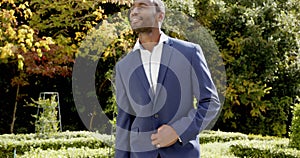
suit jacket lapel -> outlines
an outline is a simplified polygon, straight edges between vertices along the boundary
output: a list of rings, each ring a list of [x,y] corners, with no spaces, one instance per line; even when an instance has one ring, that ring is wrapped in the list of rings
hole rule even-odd
[[[163,47],[162,53],[160,66],[159,71],[158,79],[157,83],[161,85],[157,87],[155,95],[154,104],[156,103],[157,99],[156,95],[157,96],[159,96],[159,94],[161,90],[161,88],[164,84],[164,82],[165,76],[169,68],[168,69],[170,62],[170,61],[172,54],[173,46],[172,48],[169,44],[171,43],[167,44],[164,44]],[[170,38],[169,41],[170,43]]]
[[[152,101],[153,101],[154,97],[154,95],[152,91],[150,91],[150,84],[147,78],[142,62],[141,57],[140,50],[137,50],[131,53],[135,53],[133,60],[133,64],[134,63],[138,64],[133,66],[136,68],[137,68],[135,72],[135,75],[137,75],[145,90],[150,96]]]
[[[158,86],[154,95],[150,89],[150,85],[146,75],[144,69],[141,58],[140,50],[136,50],[133,52],[131,53],[134,53],[133,63],[134,63],[138,64],[133,66],[136,68],[137,68],[136,74],[134,75],[137,75],[144,88],[147,93],[150,93],[151,100],[152,100],[154,104],[153,108],[155,108],[155,104],[157,100],[157,95],[158,97],[164,82],[165,76],[168,70],[168,67],[170,63],[171,55],[172,57],[172,52],[174,48],[171,46],[172,42],[169,38],[168,43],[164,43],[162,52],[161,61],[161,65],[159,69],[158,81],[156,82],[162,86]]]

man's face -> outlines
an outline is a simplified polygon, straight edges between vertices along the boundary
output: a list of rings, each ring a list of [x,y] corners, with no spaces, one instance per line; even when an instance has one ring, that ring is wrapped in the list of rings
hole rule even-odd
[[[157,28],[159,27],[160,13],[157,12],[155,4],[150,0],[136,0],[133,4],[130,10],[129,16],[130,22],[130,24],[133,30],[139,33],[142,32],[151,32],[152,30],[152,28]]]

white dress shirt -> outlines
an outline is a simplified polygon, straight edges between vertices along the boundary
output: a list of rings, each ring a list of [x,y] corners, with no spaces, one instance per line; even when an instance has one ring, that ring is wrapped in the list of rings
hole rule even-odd
[[[134,50],[135,50],[139,49],[141,54],[141,58],[144,69],[146,75],[151,88],[155,94],[158,77],[158,76],[160,65],[161,58],[163,46],[163,42],[167,41],[169,37],[162,32],[161,33],[160,39],[157,45],[153,48],[152,52],[149,51],[143,48],[138,39],[133,49]]]

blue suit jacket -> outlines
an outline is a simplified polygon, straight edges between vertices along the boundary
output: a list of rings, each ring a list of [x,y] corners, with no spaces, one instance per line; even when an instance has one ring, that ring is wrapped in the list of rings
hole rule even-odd
[[[162,158],[196,158],[200,157],[200,148],[198,136],[199,132],[207,127],[210,122],[215,119],[220,109],[220,104],[216,89],[211,77],[207,64],[200,46],[192,43],[172,38],[169,38],[168,42],[164,42],[158,78],[158,83],[155,94],[151,89],[142,64],[139,50],[131,52],[116,64],[116,93],[118,109],[116,139],[116,149],[115,158],[156,158],[159,152]],[[156,133],[156,131],[162,124],[167,124],[173,127],[182,140],[182,143],[178,142],[169,147],[156,149],[151,143],[151,134]],[[194,103],[194,97],[197,101],[196,106]]]

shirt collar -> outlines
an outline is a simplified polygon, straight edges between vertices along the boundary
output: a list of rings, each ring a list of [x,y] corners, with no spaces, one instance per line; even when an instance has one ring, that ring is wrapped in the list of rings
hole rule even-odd
[[[160,31],[161,36],[160,37],[159,41],[157,45],[162,44],[164,42],[168,41],[169,37],[165,34],[163,33],[165,32]],[[139,39],[138,39],[135,44],[134,49],[133,47],[133,51],[140,49],[144,49],[141,44],[140,45]]]

